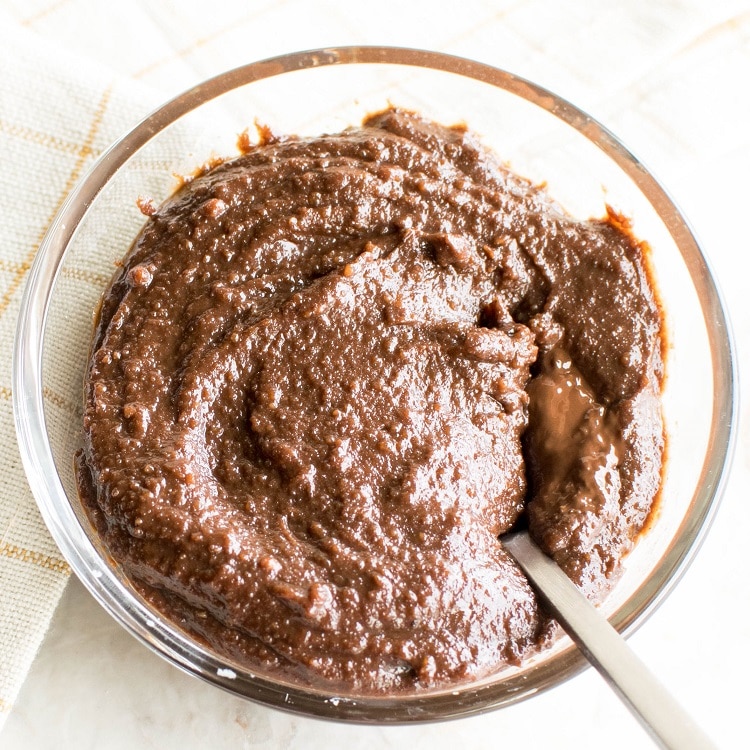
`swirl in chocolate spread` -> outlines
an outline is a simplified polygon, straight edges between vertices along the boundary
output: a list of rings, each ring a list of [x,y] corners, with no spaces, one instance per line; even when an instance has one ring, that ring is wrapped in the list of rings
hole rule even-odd
[[[109,552],[151,602],[210,647],[250,668],[323,688],[362,694],[420,690],[479,678],[518,662],[545,642],[550,625],[526,580],[497,539],[526,516],[532,534],[589,594],[599,592],[643,527],[659,488],[663,441],[660,405],[662,319],[640,245],[619,215],[585,223],[571,218],[540,189],[506,169],[465,127],[444,127],[407,112],[389,109],[342,133],[307,139],[271,137],[194,178],[150,216],[102,303],[85,389],[84,446],[77,463],[81,495]]]

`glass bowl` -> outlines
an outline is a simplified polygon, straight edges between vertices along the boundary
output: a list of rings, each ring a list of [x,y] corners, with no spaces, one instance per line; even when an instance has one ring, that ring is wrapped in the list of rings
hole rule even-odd
[[[167,102],[106,151],[66,200],[38,251],[22,301],[13,363],[13,396],[20,450],[28,478],[44,519],[71,568],[100,603],[134,636],[177,666],[235,694],[279,708],[331,719],[376,723],[422,721],[464,716],[510,704],[560,683],[585,667],[584,658],[566,637],[523,664],[474,683],[409,696],[379,697],[326,693],[248,671],[210,652],[147,605],[102,547],[78,500],[74,476],[74,455],[81,443],[82,384],[94,318],[101,294],[144,220],[135,203],[139,195],[162,201],[177,185],[174,175],[188,175],[208,160],[237,154],[237,135],[258,121],[277,132],[307,135],[338,131],[391,104],[416,111],[445,124],[466,123],[517,172],[548,187],[549,193],[579,219],[605,215],[605,203],[632,218],[635,235],[651,244],[653,269],[667,318],[669,340],[664,406],[669,453],[658,514],[625,562],[625,572],[601,606],[617,629],[630,633],[658,606],[691,560],[709,526],[727,471],[735,420],[735,366],[726,315],[709,267],[684,217],[649,171],[605,128],[576,107],[531,82],[480,63],[432,52],[396,48],[351,47],[295,53],[247,65],[216,77]]]

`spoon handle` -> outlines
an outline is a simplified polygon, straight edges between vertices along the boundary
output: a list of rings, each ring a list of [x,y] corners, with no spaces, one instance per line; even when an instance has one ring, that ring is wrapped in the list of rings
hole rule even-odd
[[[630,648],[624,639],[586,598],[557,565],[532,542],[527,532],[520,532],[502,538],[505,548],[516,560],[546,604],[589,661],[600,673],[660,746],[669,750],[708,750],[715,747],[693,720],[657,680]]]

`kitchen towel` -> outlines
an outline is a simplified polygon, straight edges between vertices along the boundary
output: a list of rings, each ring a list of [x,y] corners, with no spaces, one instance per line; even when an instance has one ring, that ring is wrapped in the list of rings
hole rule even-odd
[[[28,486],[17,445],[12,412],[11,365],[15,326],[25,279],[42,238],[69,191],[93,162],[99,152],[156,104],[158,97],[146,88],[54,49],[18,25],[0,20],[0,194],[3,203],[0,236],[0,462],[2,481],[0,488],[0,727],[15,698],[44,635],[71,570],[48,533]],[[67,410],[78,408],[60,394],[46,394],[52,409]],[[54,347],[80,346],[80,341],[66,341],[64,335],[54,342]],[[66,279],[67,284],[87,284],[86,278]]]

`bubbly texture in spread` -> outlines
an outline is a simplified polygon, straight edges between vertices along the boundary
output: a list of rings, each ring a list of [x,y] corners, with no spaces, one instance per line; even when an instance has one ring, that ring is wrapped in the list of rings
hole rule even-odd
[[[589,595],[601,590],[643,527],[660,486],[663,435],[660,405],[662,320],[641,247],[620,215],[584,222],[569,217],[543,190],[511,172],[464,127],[445,127],[400,110],[387,110],[342,133],[307,139],[265,136],[262,143],[196,176],[150,216],[103,300],[85,387],[84,444],[77,463],[81,495],[106,547],[145,596],[183,628],[241,665],[313,686],[363,694],[420,690],[477,679],[519,662],[545,642],[550,623],[499,537],[520,522]]]

